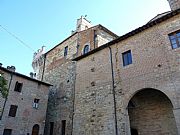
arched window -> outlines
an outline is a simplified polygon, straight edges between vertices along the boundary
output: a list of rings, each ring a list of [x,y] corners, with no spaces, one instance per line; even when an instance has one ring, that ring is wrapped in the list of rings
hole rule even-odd
[[[85,45],[83,52],[83,54],[84,54],[88,53],[90,49],[89,46],[90,45]]]
[[[85,26],[85,30],[89,29],[88,28],[88,26]]]

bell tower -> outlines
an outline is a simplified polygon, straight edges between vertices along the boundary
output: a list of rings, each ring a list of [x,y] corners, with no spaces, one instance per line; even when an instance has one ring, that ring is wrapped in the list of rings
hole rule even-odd
[[[173,11],[180,8],[180,0],[168,0],[171,10]]]
[[[77,32],[85,30],[91,27],[92,27],[92,26],[91,22],[86,19],[86,14],[85,17],[81,16],[78,20],[77,18],[77,23],[76,30]]]

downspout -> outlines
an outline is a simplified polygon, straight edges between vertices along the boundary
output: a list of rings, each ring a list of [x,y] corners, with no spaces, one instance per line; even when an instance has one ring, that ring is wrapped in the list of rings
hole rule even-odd
[[[71,61],[75,64],[75,68],[74,79],[74,83],[73,90],[74,88],[73,102],[73,108],[72,121],[72,126],[71,135],[73,135],[73,130],[74,126],[73,128],[74,121],[75,107],[75,94],[76,80],[76,72],[77,62],[75,61]],[[78,31],[77,46],[78,44],[80,48],[79,39],[79,35],[80,35]],[[79,49],[78,47],[77,52],[76,58],[77,56],[78,58]]]
[[[3,106],[2,112],[0,118],[1,121],[4,111],[5,107],[8,97],[8,96],[5,98],[5,100]],[[9,92],[12,81],[13,74],[11,72],[10,74],[11,76],[10,81],[8,87],[8,93],[9,95]]]
[[[46,54],[44,54],[44,57],[43,68],[41,80],[42,82],[44,78],[45,67],[46,59]]]
[[[71,135],[73,135],[73,125],[74,121],[75,107],[75,94],[76,80],[76,68],[77,64],[74,60],[75,64],[74,62],[75,66],[75,70],[74,77],[74,85],[73,89],[74,89],[73,102],[73,108],[72,121],[72,128]]]
[[[117,109],[116,105],[117,107],[116,102],[115,89],[114,76],[113,64],[112,51],[111,47],[108,47],[110,52],[110,61],[111,67],[112,81],[112,87],[113,95],[114,109],[114,114],[115,120],[114,118],[115,122],[115,129],[116,135],[118,135],[117,121],[117,118],[116,107]]]

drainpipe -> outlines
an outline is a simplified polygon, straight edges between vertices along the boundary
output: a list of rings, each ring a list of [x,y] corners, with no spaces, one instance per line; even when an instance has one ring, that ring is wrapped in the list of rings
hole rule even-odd
[[[116,105],[117,107],[116,102],[115,89],[114,76],[113,63],[112,55],[112,51],[111,47],[108,47],[110,52],[110,60],[111,68],[112,80],[112,84],[113,98],[114,106],[114,110],[115,124],[115,129],[116,135],[118,135],[117,121],[117,119],[116,108],[117,108]]]
[[[1,121],[4,111],[5,107],[8,97],[6,97],[4,103],[2,111],[0,118]],[[11,87],[12,78],[13,76],[11,72],[10,74],[11,76],[10,81],[8,87],[8,93],[9,95],[10,85]]]
[[[76,66],[77,63],[75,61],[74,65],[75,63],[75,67],[74,72],[75,70],[74,77],[74,84],[73,89],[74,89],[73,102],[73,108],[72,121],[72,128],[71,135],[73,135],[73,127],[74,129],[73,125],[74,121],[75,107],[75,94],[76,80],[76,68],[77,64]]]

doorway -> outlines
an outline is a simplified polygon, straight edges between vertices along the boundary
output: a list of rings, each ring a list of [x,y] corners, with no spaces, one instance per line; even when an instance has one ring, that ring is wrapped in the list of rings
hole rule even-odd
[[[152,135],[166,134],[177,135],[177,129],[175,120],[173,112],[173,106],[169,98],[162,92],[158,90],[152,89],[143,89],[135,94],[131,99],[129,102],[128,107],[129,120],[130,120],[131,135],[136,135],[140,134],[145,135]]]
[[[37,124],[35,124],[32,129],[32,135],[39,135],[39,125]]]

